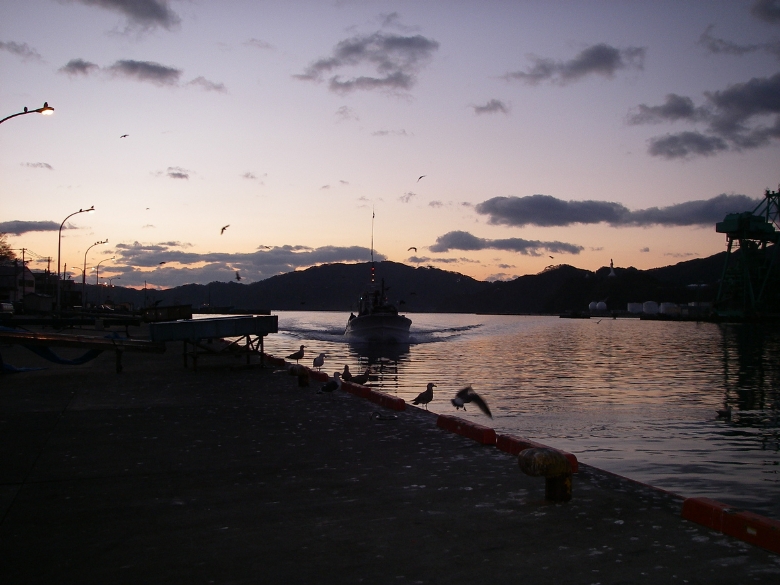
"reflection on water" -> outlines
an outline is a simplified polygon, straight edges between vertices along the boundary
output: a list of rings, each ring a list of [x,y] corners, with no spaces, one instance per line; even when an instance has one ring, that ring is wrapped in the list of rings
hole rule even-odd
[[[503,431],[534,439],[574,452],[580,460],[687,496],[703,495],[779,518],[780,446],[778,391],[780,384],[780,333],[776,328],[685,322],[640,321],[635,319],[580,320],[539,317],[413,314],[410,346],[360,347],[344,342],[343,333],[344,314],[320,312],[280,312],[279,334],[266,337],[266,351],[284,356],[304,342],[311,356],[326,352],[326,372],[340,371],[346,363],[354,373],[370,366],[378,376],[370,385],[410,401],[431,381],[438,385],[430,410],[442,413],[455,412],[449,401],[458,389],[470,383],[489,403],[495,418],[491,421],[474,408],[458,414]],[[731,420],[717,419],[716,411],[731,405]]]

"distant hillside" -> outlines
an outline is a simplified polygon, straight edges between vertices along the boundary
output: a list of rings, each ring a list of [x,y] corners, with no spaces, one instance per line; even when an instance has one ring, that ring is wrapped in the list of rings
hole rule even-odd
[[[508,282],[483,282],[458,273],[434,268],[415,267],[387,261],[375,264],[377,281],[384,279],[390,300],[405,312],[466,312],[502,314],[557,313],[572,310],[585,310],[591,301],[605,301],[611,309],[625,309],[628,302],[681,302],[712,300],[725,262],[725,253],[645,271],[632,268],[615,268],[616,277],[610,277],[608,266],[593,272],[566,265],[550,267],[539,274],[523,276]],[[130,301],[139,307],[157,302],[161,305],[190,304],[197,308],[205,304],[244,311],[277,310],[324,310],[348,312],[355,309],[356,303],[369,278],[370,263],[355,264],[328,264],[280,275],[251,284],[213,282],[207,285],[190,284],[162,291],[144,291],[115,287],[110,291],[115,302]],[[88,286],[88,295],[91,300],[96,298],[97,286]],[[105,296],[107,291],[104,287],[99,290]]]

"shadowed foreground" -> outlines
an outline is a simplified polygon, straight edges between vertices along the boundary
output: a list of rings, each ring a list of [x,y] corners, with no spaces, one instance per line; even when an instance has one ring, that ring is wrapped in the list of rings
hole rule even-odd
[[[0,542],[2,583],[488,583],[776,583],[780,577],[780,557],[679,518],[681,499],[624,481],[582,464],[574,479],[574,498],[567,504],[544,503],[544,479],[523,476],[512,456],[437,428],[435,415],[411,407],[391,421],[369,417],[378,406],[343,392],[317,395],[318,384],[299,389],[296,378],[225,359],[204,360],[196,373],[182,367],[179,345],[170,344],[166,355],[125,354],[125,372],[116,375],[113,356],[106,353],[83,367],[51,366],[20,348],[1,348],[4,360],[15,365],[46,365],[48,370],[0,377]]]

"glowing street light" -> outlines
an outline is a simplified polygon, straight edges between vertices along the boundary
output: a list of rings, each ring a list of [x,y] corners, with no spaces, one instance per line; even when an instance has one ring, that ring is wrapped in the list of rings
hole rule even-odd
[[[87,249],[84,256],[84,266],[82,274],[82,305],[85,305],[86,298],[85,297],[86,267],[87,259],[87,254],[92,247],[103,244],[107,243],[108,239],[96,242]]]
[[[115,259],[115,255],[113,257],[105,259],[99,262],[96,267],[96,285],[100,284],[99,283],[99,267],[103,262]]]
[[[76,212],[70,214],[61,223],[58,234],[58,256],[57,267],[58,271],[56,284],[57,286],[56,292],[57,296],[56,301],[56,306],[59,313],[61,310],[60,279],[61,275],[60,270],[61,246],[61,232],[65,222],[71,217],[79,213],[92,212],[94,211],[94,205],[87,209],[80,209]]]
[[[54,108],[49,106],[48,102],[44,102],[44,105],[40,108],[29,110],[26,106],[23,111],[6,117],[1,120],[0,119],[0,123],[4,122],[12,118],[23,115],[33,113],[39,113],[45,115],[52,115],[54,112]]]

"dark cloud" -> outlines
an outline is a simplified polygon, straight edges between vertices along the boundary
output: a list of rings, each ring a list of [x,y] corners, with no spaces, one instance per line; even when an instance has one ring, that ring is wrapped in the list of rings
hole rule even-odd
[[[419,70],[430,58],[439,45],[436,41],[424,37],[420,35],[404,36],[377,32],[366,36],[356,36],[338,43],[334,49],[332,56],[315,61],[301,74],[294,76],[300,80],[321,81],[327,76],[330,90],[339,93],[347,93],[357,90],[410,90],[416,82],[416,76]],[[340,72],[357,68],[371,69],[375,72],[371,75],[363,75],[343,76]]]
[[[32,163],[28,162],[29,163],[21,163],[22,166],[25,166],[31,168],[37,168],[49,170],[53,170],[53,168],[50,164],[41,162]]]
[[[667,121],[675,121],[680,120],[695,121],[706,118],[708,111],[695,107],[692,99],[688,97],[680,96],[676,94],[667,94],[665,104],[657,106],[648,106],[644,104],[639,105],[636,112],[630,114],[628,118],[628,122],[633,125],[660,123]]]
[[[120,76],[135,79],[139,81],[146,81],[161,85],[177,85],[182,72],[181,70],[175,68],[162,65],[158,63],[146,61],[124,60],[119,60],[107,69],[111,73]]]
[[[53,221],[26,221],[14,220],[12,221],[0,222],[0,233],[6,233],[16,235],[20,235],[28,232],[47,231],[58,231],[60,227],[60,224]],[[64,227],[69,229],[69,225]]]
[[[440,208],[444,205],[441,201],[437,200],[433,200],[435,201],[430,201],[428,205],[431,207],[436,208]]]
[[[95,71],[99,70],[99,66],[95,64],[79,58],[75,59],[72,59],[64,66],[59,69],[59,72],[72,76],[81,75],[88,75]]]
[[[629,47],[621,50],[603,43],[587,47],[575,57],[568,61],[555,61],[551,59],[532,57],[534,64],[528,71],[508,72],[504,77],[508,80],[519,80],[531,85],[546,81],[551,81],[563,84],[579,80],[586,76],[593,74],[601,75],[611,79],[619,69],[643,69],[646,49],[641,47]]]
[[[712,36],[711,32],[715,25],[710,25],[700,37],[698,43],[704,47],[709,52],[713,54],[720,54],[740,56],[751,53],[760,52],[770,53],[780,58],[780,42],[776,41],[763,43],[739,44]]]
[[[407,192],[400,196],[399,199],[402,203],[409,203],[411,202],[413,198],[417,196],[415,193],[411,192]]]
[[[546,195],[535,195],[524,197],[497,197],[484,201],[475,207],[476,212],[488,216],[490,224],[516,226],[535,225],[545,227],[583,224],[606,223],[615,227],[626,226],[649,226],[653,225],[676,226],[711,225],[722,220],[725,214],[752,210],[760,203],[761,199],[752,199],[745,195],[722,194],[707,200],[696,200],[661,208],[656,207],[635,211],[630,210],[620,203],[601,201],[565,201]]]
[[[780,1],[776,0],[756,0],[751,7],[751,13],[757,18],[771,24],[776,24],[780,23]]]
[[[684,119],[690,122],[704,121],[708,125],[706,132],[688,131],[650,139],[649,154],[670,159],[712,155],[722,151],[759,148],[767,145],[780,137],[780,72],[768,78],[754,78],[746,82],[733,84],[724,90],[705,92],[706,105],[690,109],[693,103],[686,98],[676,95],[661,106],[639,105],[639,113],[629,120],[633,123],[645,123],[676,119]],[[774,117],[769,125],[763,124],[767,116]],[[684,111],[692,112],[686,119]]]
[[[188,245],[180,242],[165,242],[153,244],[134,243],[130,244],[118,244],[112,254],[116,255],[116,265],[111,269],[122,273],[123,284],[140,284],[147,280],[161,286],[173,286],[194,282],[204,283],[215,280],[233,280],[235,270],[239,270],[245,282],[259,281],[269,277],[320,264],[339,262],[364,262],[370,257],[370,249],[363,247],[346,247],[326,246],[318,248],[288,245],[259,250],[249,253],[208,253],[200,254],[187,251]],[[383,261],[385,256],[374,251],[374,258]],[[139,270],[152,267],[153,271]],[[166,262],[161,268],[160,262]]]
[[[187,85],[194,85],[199,87],[207,91],[214,91],[222,93],[226,93],[227,92],[226,88],[223,83],[219,83],[210,81],[201,76],[200,76],[190,81]]]
[[[11,41],[0,41],[0,50],[8,52],[19,57],[24,61],[41,61],[43,60],[40,54],[34,49],[25,43],[19,43]]]
[[[649,247],[645,247],[638,250],[642,253],[646,253],[650,252],[650,248]]]
[[[256,175],[250,172],[247,172],[240,176],[242,176],[242,178],[253,180],[257,179]]]
[[[180,17],[169,8],[167,0],[71,0],[90,6],[96,6],[123,14],[127,18],[130,25],[146,29],[160,26],[166,29],[171,29],[180,23]]]
[[[488,249],[495,249],[516,252],[524,255],[539,256],[546,252],[578,254],[585,248],[581,246],[560,242],[546,242],[526,240],[518,238],[498,239],[493,240],[476,237],[468,232],[460,231],[452,231],[437,238],[436,243],[428,248],[433,252],[446,252],[453,249],[472,251]]]
[[[507,114],[509,111],[508,107],[501,101],[497,99],[492,99],[483,105],[474,105],[470,106],[474,109],[475,114],[479,115],[483,114],[502,113]]]

